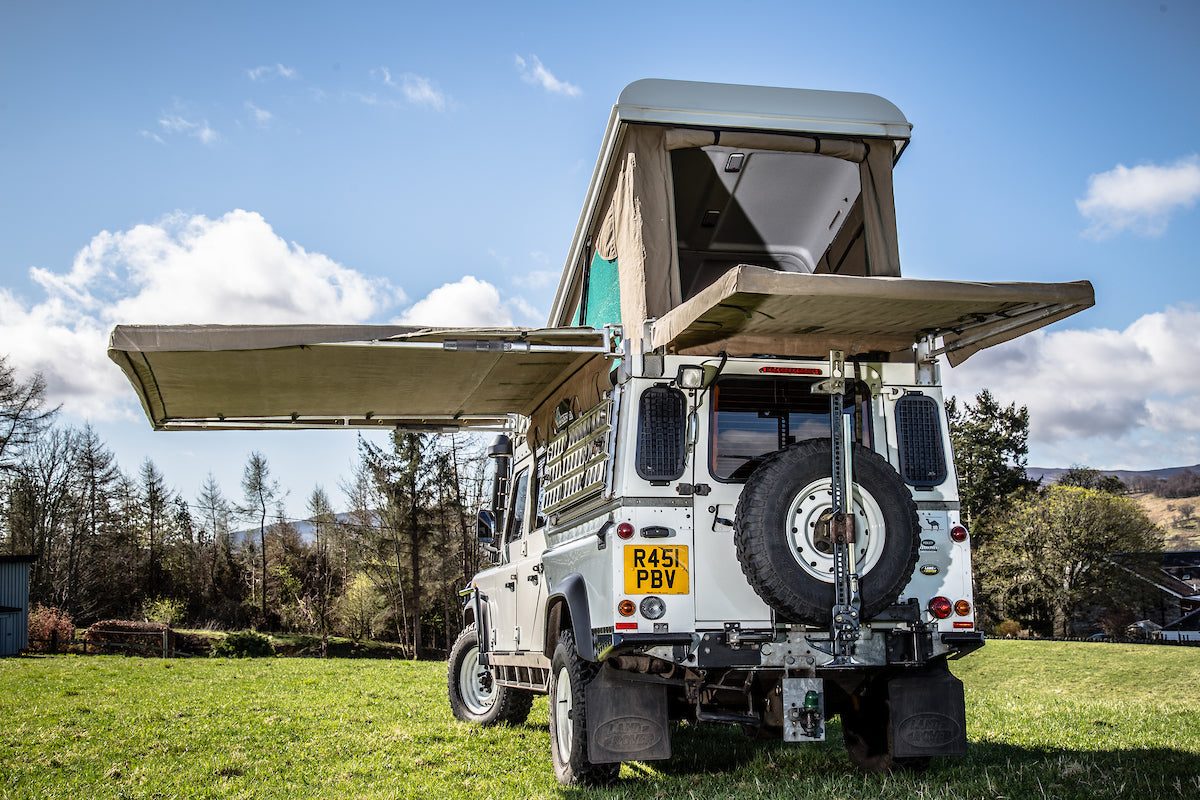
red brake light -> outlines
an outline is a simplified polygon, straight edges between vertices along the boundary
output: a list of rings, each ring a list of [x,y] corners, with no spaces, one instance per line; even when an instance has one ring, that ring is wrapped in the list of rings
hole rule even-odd
[[[947,597],[937,596],[930,600],[928,606],[931,613],[939,619],[944,619],[950,616],[952,609],[951,601]]]
[[[963,525],[955,525],[950,530],[950,538],[955,542],[962,542],[966,540],[968,536],[968,531]]]
[[[762,374],[785,374],[808,375],[818,376],[822,374],[822,370],[815,368],[787,367],[775,366],[765,366],[760,368],[759,372]]]
[[[617,534],[620,539],[630,539],[634,533],[634,528],[629,522],[622,522],[617,527]]]

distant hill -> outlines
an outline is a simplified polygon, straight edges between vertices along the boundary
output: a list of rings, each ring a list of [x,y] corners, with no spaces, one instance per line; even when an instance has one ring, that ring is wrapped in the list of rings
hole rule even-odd
[[[1160,479],[1168,478],[1186,470],[1195,473],[1200,473],[1200,464],[1196,465],[1164,468],[1149,470],[1097,470],[1104,475],[1113,475],[1126,482],[1134,478],[1141,477]],[[1026,472],[1028,477],[1034,480],[1041,480],[1045,483],[1051,483],[1055,481],[1063,474],[1067,472],[1069,468],[1027,467]]]
[[[1168,551],[1187,551],[1200,550],[1200,514],[1185,516],[1181,509],[1200,507],[1200,497],[1160,497],[1147,492],[1134,492],[1128,496],[1141,507],[1153,523],[1161,527],[1165,534],[1165,546]],[[1194,465],[1137,471],[1133,470],[1098,470],[1103,475],[1113,475],[1129,485],[1137,479],[1166,480],[1186,471],[1200,474],[1200,464]],[[1062,468],[1028,467],[1025,472],[1032,480],[1042,479],[1043,485],[1052,483],[1069,470]]]
[[[315,542],[315,524],[310,520],[301,520],[291,522],[299,533],[301,541],[309,546]],[[259,535],[259,529],[255,527],[230,532],[231,541],[235,543],[256,542]],[[351,515],[346,512],[336,514],[337,522],[352,523]],[[271,524],[270,519],[267,526]]]

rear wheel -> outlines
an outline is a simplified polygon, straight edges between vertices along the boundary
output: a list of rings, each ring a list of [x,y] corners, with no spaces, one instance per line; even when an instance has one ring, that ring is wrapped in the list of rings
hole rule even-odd
[[[845,747],[852,763],[867,772],[923,771],[929,767],[930,757],[897,757],[892,755],[890,710],[886,682],[881,681],[869,685],[862,691],[852,696],[848,706],[840,713]]]
[[[565,630],[560,633],[553,656],[550,689],[550,732],[552,755],[556,777],[561,784],[568,785],[579,784],[597,786],[608,785],[615,781],[619,772],[620,763],[594,764],[588,759],[586,687],[598,674],[601,665],[584,660],[579,656],[571,630]]]
[[[484,725],[493,725],[502,723],[519,724],[528,717],[534,696],[528,691],[497,685],[489,668],[479,662],[478,629],[472,623],[461,632],[451,652],[447,670],[448,697],[452,712],[458,720]]]

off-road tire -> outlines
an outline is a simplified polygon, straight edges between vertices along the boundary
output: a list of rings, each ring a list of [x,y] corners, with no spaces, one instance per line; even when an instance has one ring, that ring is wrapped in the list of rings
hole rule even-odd
[[[758,595],[777,612],[787,619],[818,626],[829,626],[835,598],[835,586],[816,577],[798,562],[789,512],[802,490],[831,475],[831,445],[828,439],[808,439],[769,457],[748,477],[736,508],[734,541],[741,569]],[[871,497],[884,529],[870,534],[885,537],[874,566],[860,576],[861,619],[869,620],[893,604],[911,577],[919,555],[920,527],[916,506],[905,483],[884,458],[857,443],[853,449],[853,479],[858,491]]]
[[[459,720],[487,726],[505,723],[519,724],[525,721],[530,711],[534,696],[533,692],[497,685],[492,682],[487,668],[478,665],[478,634],[476,625],[472,623],[462,630],[451,651],[447,671],[448,698],[452,713]],[[477,680],[481,683],[474,686],[465,684],[469,680]],[[473,670],[469,665],[472,661],[476,664]]]
[[[607,786],[617,781],[620,763],[593,764],[588,757],[586,688],[599,672],[601,664],[584,660],[578,653],[572,631],[564,630],[559,635],[552,659],[549,693],[549,728],[553,763],[556,777],[562,785]],[[564,729],[564,716],[567,724]]]

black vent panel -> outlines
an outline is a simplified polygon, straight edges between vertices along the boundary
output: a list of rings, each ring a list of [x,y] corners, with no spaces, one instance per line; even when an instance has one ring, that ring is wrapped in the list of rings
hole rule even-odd
[[[644,391],[640,398],[636,464],[637,473],[642,479],[655,482],[667,482],[679,479],[683,475],[685,461],[686,399],[680,390],[667,386],[654,386]]]
[[[930,487],[939,485],[947,479],[947,469],[940,425],[940,415],[937,402],[930,397],[920,394],[907,394],[896,402],[895,412],[902,478],[907,484],[917,487]]]

